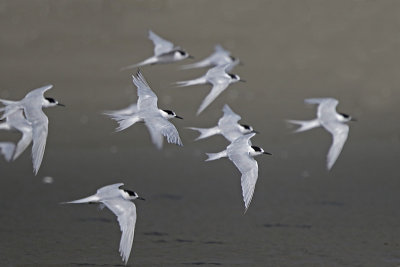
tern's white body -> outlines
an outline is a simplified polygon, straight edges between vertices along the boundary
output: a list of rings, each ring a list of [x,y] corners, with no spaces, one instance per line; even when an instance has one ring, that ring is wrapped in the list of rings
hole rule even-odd
[[[327,157],[327,169],[330,170],[334,164],[338,157],[347,139],[349,130],[349,126],[343,123],[350,121],[352,118],[348,115],[337,113],[336,108],[338,104],[338,100],[331,98],[311,98],[304,101],[309,104],[318,104],[317,118],[313,120],[307,121],[289,120],[287,121],[301,126],[294,132],[300,132],[308,130],[317,127],[321,126],[325,128],[329,132],[330,132],[333,138],[333,142],[329,150]]]
[[[214,49],[214,52],[209,56],[198,62],[191,64],[185,65],[181,68],[184,69],[200,68],[207,67],[213,67],[232,63],[236,63],[231,65],[230,66],[227,70],[228,72],[232,70],[234,66],[236,66],[239,62],[239,60],[231,56],[229,51],[224,49],[221,45],[216,45]]]
[[[3,108],[4,112],[0,119],[6,118],[6,121],[10,126],[19,130],[23,128],[23,133],[25,134],[17,147],[14,158],[18,157],[30,142],[33,138],[32,155],[34,172],[37,174],[41,164],[44,154],[48,131],[48,118],[42,110],[42,107],[50,107],[60,105],[57,101],[51,98],[45,98],[43,94],[54,86],[48,85],[40,88],[30,91],[21,101],[16,101],[0,100],[7,107]],[[9,121],[14,117],[18,122],[17,124]],[[23,114],[14,114],[15,112],[19,112],[23,109]],[[32,133],[29,132],[29,125],[31,127]],[[26,121],[22,120],[25,114]]]
[[[166,110],[159,109],[157,105],[158,98],[149,86],[140,71],[137,72],[137,77],[133,76],[133,82],[137,88],[138,95],[137,110],[130,114],[114,114],[109,116],[120,124],[116,131],[124,130],[137,122],[144,122],[150,133],[153,142],[157,148],[161,149],[163,144],[163,136],[166,136],[168,142],[183,146],[177,130],[173,124],[167,120],[175,117],[180,119],[174,112]]]
[[[200,132],[200,136],[195,140],[206,138],[214,135],[219,134],[223,135],[228,141],[232,142],[238,138],[244,135],[255,131],[253,129],[251,126],[238,124],[238,121],[242,118],[237,114],[226,104],[223,108],[224,115],[219,119],[217,126],[210,128],[199,128],[191,127],[188,129],[196,130]]]
[[[207,153],[208,158],[207,161],[215,160],[224,157],[228,157],[232,161],[242,174],[241,179],[242,193],[245,206],[245,211],[247,211],[251,201],[254,193],[255,187],[258,177],[258,166],[257,162],[253,157],[258,155],[271,153],[265,152],[262,148],[251,146],[250,140],[256,133],[251,133],[238,138],[229,145],[226,150],[218,153]]]
[[[149,38],[154,44],[154,56],[151,57],[139,63],[124,67],[120,70],[124,70],[133,68],[146,65],[162,63],[170,63],[182,60],[188,58],[189,54],[184,51],[179,47],[175,46],[172,42],[166,40],[157,35],[150,30],[149,33]]]
[[[237,75],[227,73],[227,69],[233,64],[227,64],[215,67],[207,71],[205,75],[199,78],[187,81],[176,82],[178,85],[182,87],[186,86],[202,84],[210,83],[213,86],[210,92],[203,101],[198,109],[197,114],[198,115],[216,99],[230,84],[240,81],[240,77]]]
[[[130,255],[133,242],[136,220],[136,207],[132,200],[138,199],[142,199],[134,192],[127,190],[119,189],[124,183],[118,183],[111,185],[105,186],[97,190],[97,194],[81,199],[63,203],[64,204],[94,203],[100,203],[110,209],[117,217],[120,227],[122,233],[119,250],[121,256],[126,265]]]

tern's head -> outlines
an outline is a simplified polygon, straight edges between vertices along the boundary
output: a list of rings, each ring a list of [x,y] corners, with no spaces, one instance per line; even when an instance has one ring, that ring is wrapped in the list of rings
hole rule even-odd
[[[230,82],[239,82],[237,81],[245,82],[245,80],[243,80],[238,76],[240,75],[232,74],[228,73],[228,74],[230,77],[232,81]]]
[[[168,119],[174,118],[183,119],[182,117],[176,115],[174,111],[168,110],[160,110],[161,115],[165,118]]]
[[[174,53],[174,58],[177,60],[181,60],[189,57],[190,59],[191,57],[186,51],[180,50],[176,50]]]
[[[123,193],[122,192],[123,197],[127,200],[133,200],[137,199],[141,200],[145,200],[144,198],[140,197],[139,196],[136,192],[130,190],[122,189]]]
[[[239,124],[239,129],[243,134],[254,133],[258,133],[258,132],[254,130],[252,126],[247,125],[243,124]]]
[[[349,115],[344,113],[339,113],[338,120],[339,118],[339,121],[344,122],[353,121],[357,121]]]
[[[45,98],[42,106],[45,107],[49,107],[58,106],[56,105],[60,106],[64,106],[64,105],[60,103],[56,100],[54,98],[46,97]]]
[[[265,152],[262,148],[255,146],[251,146],[252,150],[251,152],[250,150],[250,155],[254,157],[255,156],[263,154],[272,155],[271,153],[267,152]]]

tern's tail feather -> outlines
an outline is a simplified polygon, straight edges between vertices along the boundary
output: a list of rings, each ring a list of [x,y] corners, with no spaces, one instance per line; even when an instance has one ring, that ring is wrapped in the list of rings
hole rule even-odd
[[[210,66],[210,64],[209,60],[203,60],[192,64],[188,64],[181,67],[181,69],[186,69],[201,68]]]
[[[187,127],[188,129],[195,130],[200,132],[200,136],[199,136],[195,139],[196,141],[202,139],[212,136],[216,134],[220,133],[220,130],[218,126],[216,126],[212,128],[203,128]]]
[[[208,161],[210,161],[218,159],[223,157],[227,157],[228,155],[227,156],[227,152],[225,149],[224,151],[216,153],[207,153],[205,154],[209,157],[205,160]]]
[[[204,76],[196,79],[185,81],[179,81],[175,83],[179,86],[177,87],[184,87],[194,85],[204,84],[208,82],[207,81],[205,77]]]
[[[317,127],[321,126],[317,118],[313,120],[308,121],[292,120],[287,120],[287,122],[299,125],[301,126],[299,128],[295,130],[295,133],[304,131]]]
[[[120,68],[120,71],[122,71],[138,67],[142,67],[141,66],[153,64],[157,62],[157,59],[154,57],[150,57],[152,58],[149,58],[141,62],[127,66]]]
[[[100,199],[97,195],[94,195],[84,198],[68,202],[63,202],[60,204],[72,204],[89,203],[97,203]]]
[[[136,122],[140,121],[140,117],[139,116],[135,114],[131,115],[117,115],[119,114],[111,116],[112,119],[117,121],[119,124],[119,125],[116,129],[117,132],[120,131],[124,130],[129,127],[136,123]]]
[[[15,149],[15,144],[10,142],[1,142],[0,145],[0,154],[2,154],[8,162],[11,160]]]

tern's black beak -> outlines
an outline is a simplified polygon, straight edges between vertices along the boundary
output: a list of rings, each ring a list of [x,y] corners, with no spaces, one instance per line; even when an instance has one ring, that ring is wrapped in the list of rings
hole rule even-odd
[[[242,82],[246,82],[246,80],[241,79],[238,81]]]
[[[191,55],[189,55],[188,58],[193,59],[195,59],[195,57]]]
[[[272,155],[271,153],[267,152],[264,151],[263,154]]]
[[[59,106],[65,107],[65,105],[60,103],[57,103],[58,107]]]
[[[355,122],[358,121],[357,119],[353,118],[352,118],[349,120]]]
[[[252,133],[260,134],[260,132],[255,130],[252,130]]]
[[[175,118],[182,119],[183,121],[183,118],[179,116],[176,115]]]
[[[145,201],[145,198],[141,197],[138,197],[137,199]]]

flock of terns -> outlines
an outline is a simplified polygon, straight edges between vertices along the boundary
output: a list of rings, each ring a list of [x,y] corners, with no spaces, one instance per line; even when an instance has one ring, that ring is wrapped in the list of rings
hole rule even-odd
[[[43,158],[48,132],[48,119],[42,109],[47,107],[62,106],[57,100],[44,96],[45,92],[51,89],[53,85],[48,85],[31,91],[21,101],[0,100],[3,105],[0,109],[0,130],[15,130],[22,133],[22,137],[17,144],[10,142],[0,142],[0,152],[7,161],[16,160],[27,147],[32,143],[32,152],[33,172],[37,174]],[[207,161],[215,160],[227,156],[241,172],[241,179],[242,193],[246,212],[252,199],[258,175],[258,165],[254,157],[263,154],[271,154],[256,146],[252,146],[251,138],[258,132],[248,125],[240,124],[241,117],[232,110],[227,104],[223,106],[223,115],[219,120],[217,126],[209,128],[188,127],[200,133],[197,140],[220,134],[224,136],[230,143],[223,151],[216,153],[207,153]],[[153,143],[158,149],[162,148],[164,138],[170,143],[182,146],[182,142],[177,129],[169,120],[173,118],[183,119],[172,111],[159,109],[157,105],[157,96],[151,89],[140,70],[132,76],[134,84],[137,88],[138,102],[120,110],[108,111],[103,113],[120,124],[115,131],[122,131],[138,122],[144,122],[149,131]],[[139,199],[144,200],[135,192],[121,188],[123,182],[99,188],[94,195],[81,199],[65,203],[99,203],[101,207],[107,207],[117,216],[122,233],[119,250],[123,261],[127,264],[132,246],[136,220],[136,208],[132,200]],[[192,80],[177,82],[177,86],[187,86],[210,83],[213,88],[200,105],[197,115],[204,111],[231,83],[242,81],[238,75],[228,73],[241,62],[230,55],[230,52],[217,45],[213,54],[199,62],[183,66],[182,69],[211,67],[204,76]],[[321,126],[332,134],[333,142],[327,155],[327,170],[331,169],[339,155],[348,136],[349,128],[345,123],[354,119],[343,113],[336,112],[337,100],[332,98],[312,98],[304,100],[307,104],[318,104],[317,118],[308,121],[288,120],[288,122],[301,126],[294,132],[300,132]],[[149,37],[153,42],[155,47],[153,56],[139,63],[122,68],[124,70],[152,64],[176,62],[191,57],[187,52],[149,30]]]

